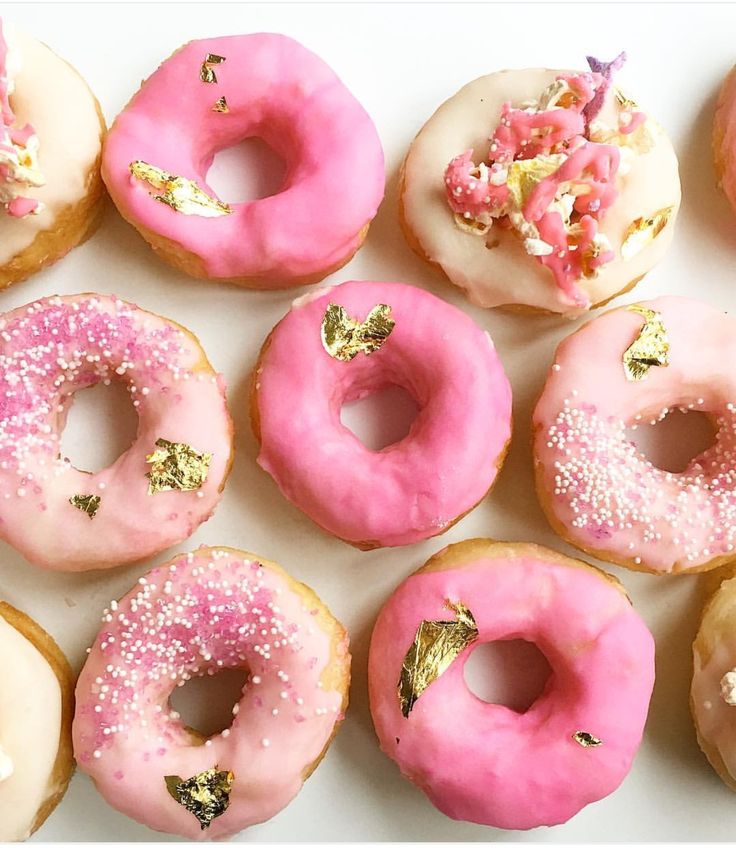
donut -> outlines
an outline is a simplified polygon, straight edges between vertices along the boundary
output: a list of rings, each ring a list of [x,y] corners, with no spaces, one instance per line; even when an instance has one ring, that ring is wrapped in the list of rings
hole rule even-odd
[[[139,231],[163,260],[191,276],[262,289],[283,288],[317,282],[345,264],[360,247],[383,196],[385,179],[382,147],[371,118],[326,63],[297,42],[285,36],[269,33],[194,40],[177,50],[145,82],[113,124],[103,154],[103,179],[122,216]],[[216,153],[250,137],[261,137],[286,163],[286,177],[279,193],[266,198],[240,203],[226,203],[207,185],[207,174]]]
[[[449,545],[400,585],[379,613],[370,642],[368,671],[371,714],[382,750],[396,762],[402,774],[422,790],[435,807],[449,817],[505,829],[527,829],[566,822],[583,807],[612,793],[627,775],[640,742],[654,681],[654,645],[652,636],[631,605],[622,585],[611,575],[538,545],[475,539]],[[520,639],[533,643],[546,656],[552,671],[540,696],[524,713],[479,699],[465,685],[462,670],[472,650],[481,643]]]
[[[0,21],[0,289],[20,281],[58,260],[93,233],[99,223],[104,203],[104,188],[100,174],[101,147],[106,128],[98,102],[81,76],[66,62],[45,45]]]
[[[257,463],[270,474],[286,498],[329,533],[361,549],[410,544],[444,532],[482,499],[493,485],[511,438],[511,388],[490,337],[461,311],[425,291],[398,283],[352,281],[300,297],[266,339],[253,374],[250,414],[259,449]],[[339,420],[342,404],[371,394],[391,385],[401,386],[412,396],[420,410],[406,438],[379,451],[370,450]]]
[[[671,240],[681,196],[677,160],[670,141],[656,122],[611,84],[612,75],[623,63],[623,54],[608,64],[589,58],[592,71],[580,72],[538,69],[502,71],[475,79],[440,106],[416,136],[403,163],[400,193],[400,218],[407,240],[419,255],[435,266],[474,303],[484,307],[502,306],[575,316],[629,289],[662,258]]]
[[[290,577],[280,566],[249,553],[224,547],[201,547],[149,572],[124,598],[105,611],[100,631],[78,680],[73,731],[75,757],[81,769],[91,776],[100,792],[112,806],[153,829],[195,839],[222,839],[270,818],[288,804],[323,757],[347,708],[350,667],[347,633],[311,589]],[[197,676],[213,675],[228,667],[248,670],[249,677],[229,728],[209,738],[184,725],[167,701],[174,688]]]
[[[694,668],[691,688],[690,705],[698,742],[711,765],[726,785],[736,791],[736,640],[736,580],[732,569],[730,576],[723,581],[705,605],[693,647]]]
[[[736,129],[736,67],[734,67],[725,78],[718,95],[713,124],[712,145],[714,164],[719,185],[732,207],[736,210],[736,161],[734,157],[736,153],[736,143],[734,136]]]
[[[0,600],[0,842],[24,841],[41,826],[64,796],[74,768],[72,752],[71,727],[74,708],[74,676],[67,660],[53,639],[32,619],[6,602]]]
[[[186,538],[213,513],[230,468],[232,455],[232,426],[226,402],[224,379],[213,370],[194,335],[175,323],[112,296],[86,294],[45,298],[0,316],[0,538],[13,545],[29,562],[46,569],[72,571],[102,569],[144,558]],[[124,383],[138,416],[137,440],[111,466],[94,473],[77,470],[60,452],[60,436],[75,392],[101,382],[107,386],[114,380]]]
[[[613,310],[592,320],[560,344],[533,416],[535,480],[540,501],[555,532],[586,553],[635,570],[664,574],[705,571],[734,559],[736,539],[736,474],[732,460],[736,445],[736,381],[730,367],[730,351],[736,352],[734,319],[696,299],[665,297]],[[714,444],[692,459],[681,473],[656,468],[627,437],[626,429],[647,422],[655,424],[673,410],[695,410],[708,415],[717,430]]]

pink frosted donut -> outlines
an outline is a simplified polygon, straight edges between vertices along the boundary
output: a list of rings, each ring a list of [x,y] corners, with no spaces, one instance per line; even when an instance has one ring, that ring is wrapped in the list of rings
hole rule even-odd
[[[384,193],[384,167],[382,147],[371,118],[323,60],[287,36],[265,33],[190,41],[172,55],[145,82],[112,126],[103,154],[103,178],[118,209],[165,260],[193,276],[261,288],[278,288],[315,282],[346,263],[361,244]],[[216,153],[254,135],[261,138],[285,160],[287,172],[280,192],[260,200],[229,204],[220,201],[207,183],[207,174]]]
[[[601,571],[538,546],[477,539],[448,546],[401,584],[379,613],[371,640],[368,670],[371,712],[382,750],[396,761],[402,773],[424,791],[434,805],[449,817],[507,829],[526,829],[565,822],[586,805],[612,793],[625,778],[640,742],[654,680],[654,642],[617,580]],[[480,643],[516,639],[533,642],[546,657],[552,670],[542,693],[525,713],[482,701],[468,690],[462,672],[472,649]]]
[[[729,73],[724,80],[720,90],[714,117],[712,143],[714,163],[720,186],[732,206],[736,211],[736,66]]]
[[[121,600],[103,613],[103,625],[77,683],[73,734],[75,759],[112,806],[152,828],[194,839],[224,838],[272,817],[291,801],[326,751],[347,706],[350,665],[347,632],[310,589],[289,577],[279,566],[237,549],[202,547],[153,570]],[[195,676],[213,675],[226,668],[246,669],[250,674],[239,702],[233,708],[232,726],[208,739],[183,724],[168,702],[172,690]]]
[[[285,496],[328,532],[362,549],[410,544],[443,532],[478,503],[492,487],[511,436],[511,389],[490,337],[464,313],[423,290],[397,283],[353,281],[300,298],[264,343],[254,375],[251,408],[254,431],[261,444],[257,462],[273,477]],[[370,451],[340,421],[342,404],[371,394],[390,385],[402,386],[415,400],[420,410],[406,438],[379,451]]]
[[[732,459],[736,446],[736,377],[730,365],[736,357],[736,324],[733,318],[699,301],[677,297],[665,297],[613,310],[589,322],[561,343],[534,414],[534,450],[538,494],[550,522],[560,535],[585,552],[636,570],[664,573],[696,572],[710,569],[733,559],[736,540],[736,473]],[[677,473],[657,469],[628,438],[625,429],[649,420],[653,425],[673,409],[696,410],[709,414],[717,428],[716,442]]]
[[[83,295],[45,298],[0,316],[0,536],[31,562],[43,568],[72,571],[106,568],[148,557],[187,537],[214,512],[231,465],[232,430],[222,377],[214,372],[195,337],[177,324],[111,296]],[[78,470],[60,455],[60,435],[75,392],[100,382],[108,384],[115,379],[126,385],[139,418],[137,440],[110,467],[94,473]]]

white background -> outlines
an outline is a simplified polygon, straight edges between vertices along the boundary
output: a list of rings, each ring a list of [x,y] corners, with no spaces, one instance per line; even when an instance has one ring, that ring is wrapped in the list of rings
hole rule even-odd
[[[680,158],[684,197],[675,243],[667,258],[636,290],[636,299],[671,292],[701,297],[726,309],[736,307],[736,218],[715,188],[710,153],[710,126],[717,87],[735,59],[736,6],[688,5],[266,5],[39,5],[4,3],[2,15],[47,43],[81,71],[99,98],[110,122],[156,65],[182,43],[194,38],[268,30],[291,34],[324,58],[360,99],[377,124],[387,157],[387,194],[363,249],[331,282],[357,278],[397,280],[425,287],[469,312],[493,336],[514,388],[514,442],[494,493],[444,537],[396,550],[363,553],[325,535],[282,497],[270,478],[257,467],[247,411],[248,376],[262,341],[299,291],[257,293],[188,279],[158,262],[140,237],[110,207],[98,235],[59,264],[0,295],[0,310],[8,310],[44,295],[92,290],[118,295],[183,323],[199,336],[214,365],[226,375],[237,432],[237,454],[233,471],[217,514],[187,542],[149,562],[104,573],[73,575],[45,573],[30,566],[8,546],[0,543],[0,595],[34,616],[55,636],[77,669],[95,634],[101,609],[165,556],[205,543],[243,547],[275,560],[315,589],[350,630],[354,659],[351,709],[327,757],[290,806],[270,822],[250,829],[246,840],[510,840],[514,841],[727,840],[736,835],[736,798],[716,777],[697,747],[688,709],[692,641],[701,605],[714,577],[657,578],[616,569],[657,639],[657,680],[644,741],[629,777],[614,795],[587,808],[565,826],[518,834],[450,821],[431,806],[378,748],[367,705],[366,656],[372,623],[382,603],[401,580],[445,544],[475,535],[540,542],[573,554],[548,528],[534,496],[529,448],[531,406],[540,391],[556,343],[579,323],[474,309],[408,250],[397,225],[396,172],[412,137],[435,108],[469,79],[507,67],[582,67],[586,52],[609,59],[625,47],[630,59],[619,80],[626,91],[668,129]],[[84,774],[78,772],[64,801],[35,837],[42,840],[166,840],[109,808]],[[121,419],[131,424],[126,408],[93,390],[81,394],[63,442],[73,461],[82,465],[109,462],[112,447],[125,448]],[[238,157],[229,158],[215,184],[225,200],[236,200],[226,178],[238,182]]]

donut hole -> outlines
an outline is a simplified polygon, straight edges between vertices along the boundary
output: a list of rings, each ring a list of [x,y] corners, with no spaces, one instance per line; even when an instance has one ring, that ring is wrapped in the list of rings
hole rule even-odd
[[[665,472],[680,473],[684,471],[693,459],[712,446],[716,442],[717,430],[709,416],[701,411],[674,409],[653,424],[649,422],[640,422],[627,430],[627,437],[645,458],[657,468]]]
[[[252,137],[217,152],[207,173],[205,180],[221,200],[229,204],[240,203],[262,199],[276,194],[280,191],[285,179],[286,163],[265,141],[257,137]]]
[[[241,700],[243,691],[248,679],[248,671],[241,669],[224,669],[213,675],[203,675],[189,680],[181,687],[175,689],[170,698],[170,705],[180,716],[182,723],[209,738],[230,727],[233,720],[233,707]]]
[[[134,443],[137,434],[138,418],[127,388],[121,383],[112,382],[108,386],[102,383],[77,391],[67,402],[66,420],[61,436],[60,446],[61,456],[67,458],[78,469],[90,472],[96,472],[109,466]]]
[[[525,713],[543,692],[552,671],[547,658],[535,644],[521,639],[510,639],[480,644],[471,652],[464,665],[463,673],[466,686],[477,697],[485,702],[506,707],[518,713]]]
[[[398,385],[392,385],[371,392],[362,398],[345,402],[340,411],[341,423],[354,434],[367,449],[377,451],[399,442],[407,436],[419,412],[417,403],[408,391]]]

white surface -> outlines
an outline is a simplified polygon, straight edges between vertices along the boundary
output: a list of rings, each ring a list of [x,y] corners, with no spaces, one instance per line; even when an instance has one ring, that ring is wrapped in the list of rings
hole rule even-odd
[[[181,322],[198,334],[213,363],[226,375],[237,431],[238,449],[233,472],[216,516],[176,551],[205,542],[247,548],[277,561],[314,588],[351,630],[354,665],[350,712],[326,758],[294,802],[269,823],[250,829],[247,840],[505,840],[572,841],[731,839],[736,833],[736,797],[722,785],[698,750],[688,711],[691,642],[709,578],[655,578],[616,570],[657,638],[657,681],[644,742],[628,779],[613,796],[586,809],[565,826],[526,833],[504,833],[446,819],[410,784],[378,749],[367,706],[366,654],[372,623],[380,606],[397,583],[446,543],[477,535],[535,541],[568,551],[547,527],[534,496],[528,445],[530,412],[557,342],[575,326],[555,319],[524,317],[472,308],[408,250],[397,225],[396,172],[412,136],[436,107],[472,77],[508,66],[582,67],[586,52],[609,58],[625,47],[631,60],[620,77],[626,91],[657,117],[671,135],[681,160],[684,198],[675,244],[666,261],[650,274],[629,300],[665,293],[695,294],[726,308],[735,309],[736,219],[715,189],[709,150],[710,123],[717,86],[736,58],[733,44],[736,10],[733,6],[484,6],[244,5],[180,4],[169,6],[32,5],[5,3],[1,13],[49,44],[86,75],[110,121],[156,64],[189,38],[262,30],[288,32],[321,55],[336,69],[376,121],[387,155],[387,195],[362,251],[333,281],[355,278],[393,279],[424,286],[465,309],[492,334],[514,387],[515,434],[511,452],[493,495],[443,537],[398,550],[362,553],[325,535],[282,497],[270,478],[257,467],[247,412],[248,376],[262,341],[298,292],[258,293],[191,281],[158,262],[138,235],[111,208],[98,235],[53,268],[0,295],[0,310],[12,309],[42,295],[90,290],[117,294]],[[56,637],[76,667],[80,666],[104,605],[127,590],[154,562],[102,574],[70,575],[41,573],[0,543],[0,595],[38,619]],[[36,836],[40,840],[166,840],[110,809],[86,777],[78,772],[64,801]],[[78,416],[66,445],[78,460],[85,434]]]

